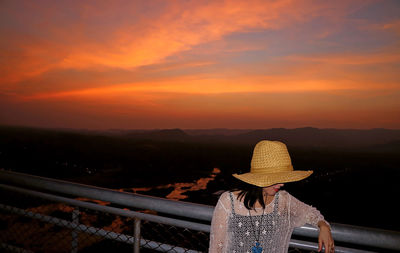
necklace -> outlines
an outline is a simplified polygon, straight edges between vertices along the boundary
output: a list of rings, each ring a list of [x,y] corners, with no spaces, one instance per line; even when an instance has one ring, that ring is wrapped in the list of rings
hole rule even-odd
[[[263,212],[261,218],[261,223],[258,230],[258,234],[256,234],[256,230],[253,225],[253,222],[252,217],[250,213],[250,210],[248,210],[249,212],[250,222],[256,238],[256,242],[254,247],[253,245],[252,249],[251,247],[252,253],[262,253],[263,249],[260,245],[260,243],[259,242],[261,229],[263,225],[263,221],[264,217],[265,208],[263,208]]]

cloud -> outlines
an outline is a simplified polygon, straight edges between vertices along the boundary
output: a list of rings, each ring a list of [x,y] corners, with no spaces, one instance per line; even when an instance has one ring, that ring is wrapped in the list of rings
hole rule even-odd
[[[342,54],[325,54],[301,56],[299,55],[292,55],[287,57],[288,59],[293,60],[305,62],[313,62],[326,63],[334,65],[367,65],[374,64],[395,63],[400,62],[400,53],[393,51],[389,52],[381,52],[357,54],[352,53]]]
[[[370,82],[366,81],[361,84],[356,80],[347,79],[337,80],[315,79],[310,78],[304,79],[290,77],[274,76],[264,76],[254,77],[250,80],[245,76],[233,79],[222,79],[200,78],[197,76],[189,76],[182,78],[170,78],[153,82],[132,83],[118,84],[111,86],[96,87],[62,91],[40,92],[16,96],[17,100],[24,101],[47,100],[67,100],[82,101],[86,99],[95,99],[99,101],[123,100],[126,101],[135,101],[144,99],[147,101],[154,96],[148,94],[169,94],[178,95],[176,94],[189,95],[236,94],[253,93],[274,94],[281,93],[296,94],[300,95],[305,92],[335,92],[356,90],[360,91],[365,90],[374,90],[378,91],[387,90],[397,90],[400,88],[395,82],[392,87],[387,85],[383,88],[381,83]]]
[[[75,120],[93,128],[107,119],[110,127],[123,126],[128,127],[130,121],[144,122],[142,127],[163,126],[163,120],[173,119],[175,123],[192,121],[196,124],[215,122],[214,126],[226,126],[232,123],[238,126],[267,124],[268,120],[296,125],[302,121],[339,124],[340,120],[356,125],[352,117],[366,115],[361,120],[377,117],[377,125],[384,123],[382,115],[395,115],[399,86],[398,64],[400,60],[398,49],[398,23],[395,19],[380,21],[367,19],[371,13],[365,13],[363,6],[369,6],[370,1],[293,1],[287,0],[261,1],[98,1],[94,4],[82,1],[4,1],[0,10],[0,32],[3,36],[0,42],[0,96],[7,97],[0,105],[7,109],[8,117],[15,118],[14,122],[35,121],[55,119],[54,124],[71,124]],[[351,16],[355,12],[364,14],[363,18]],[[62,115],[69,119],[63,122]]]
[[[306,125],[311,125],[319,127],[344,127],[367,128],[383,126],[395,128],[400,123],[398,116],[400,106],[398,98],[399,93],[379,94],[369,94],[365,96],[353,96],[360,91],[349,91],[337,94],[320,91],[306,91],[299,93],[289,93],[285,92],[267,93],[258,92],[254,93],[194,94],[190,94],[167,92],[138,92],[129,92],[113,93],[106,96],[64,97],[60,99],[36,100],[29,100],[16,103],[9,110],[1,112],[8,121],[23,122],[21,115],[30,120],[31,124],[72,127],[109,128],[113,127],[138,128],[172,127],[193,128],[219,127],[234,126],[239,128],[286,127],[300,127]],[[364,93],[374,93],[369,90]]]
[[[192,1],[140,3],[135,1],[121,2],[100,2],[93,5],[83,2],[59,1],[34,4],[22,1],[23,8],[16,3],[6,2],[9,26],[3,25],[0,31],[8,36],[2,47],[7,53],[2,57],[8,60],[7,66],[2,65],[2,82],[14,82],[38,75],[55,68],[94,68],[102,66],[131,69],[140,66],[162,63],[168,56],[192,49],[196,46],[207,42],[220,40],[225,36],[236,32],[254,29],[278,29],[290,24],[307,20],[316,15],[331,12],[326,4],[318,4],[308,1],[284,1],[212,1],[204,2]],[[18,28],[12,29],[12,24]]]

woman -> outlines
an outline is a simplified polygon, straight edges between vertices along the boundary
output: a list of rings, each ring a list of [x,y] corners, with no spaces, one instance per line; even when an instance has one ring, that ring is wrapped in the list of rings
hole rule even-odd
[[[318,210],[296,199],[287,192],[280,189],[284,183],[298,181],[306,178],[311,175],[313,171],[294,171],[292,166],[290,157],[285,144],[277,141],[269,141],[265,140],[258,143],[254,148],[250,172],[242,174],[233,174],[233,176],[245,183],[238,191],[226,192],[221,195],[214,210],[211,227],[209,252],[252,253],[287,252],[291,235],[294,228],[301,226],[307,223],[319,228],[319,252],[324,247],[326,252],[334,252],[334,242],[331,235],[330,226]]]

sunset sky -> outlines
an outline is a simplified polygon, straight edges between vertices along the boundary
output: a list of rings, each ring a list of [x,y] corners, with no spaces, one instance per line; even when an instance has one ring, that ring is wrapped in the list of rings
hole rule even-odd
[[[302,0],[250,1],[130,1],[40,1],[0,0],[0,125],[101,129],[116,128],[146,129],[163,128],[248,128],[257,129],[277,127],[291,128],[309,126],[324,128],[387,128],[400,129],[400,0],[372,1],[365,0],[313,1]]]

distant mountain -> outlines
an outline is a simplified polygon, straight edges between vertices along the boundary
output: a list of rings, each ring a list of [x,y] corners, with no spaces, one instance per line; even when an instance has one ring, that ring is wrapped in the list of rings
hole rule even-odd
[[[304,128],[288,129],[280,128],[261,130],[256,130],[236,136],[236,140],[240,142],[256,142],[263,139],[276,140],[282,141],[289,145],[295,146],[324,147],[362,147],[376,145],[381,145],[395,141],[400,140],[400,130],[378,129],[363,130],[351,129],[321,129],[309,127]]]
[[[45,133],[50,133],[57,134],[59,132],[101,136],[117,136],[121,138],[126,138],[140,140],[145,140],[191,142],[224,143],[232,143],[249,145],[253,145],[259,141],[264,139],[281,141],[290,146],[306,147],[365,148],[369,150],[383,151],[388,150],[400,152],[400,130],[384,129],[371,129],[367,130],[353,129],[322,129],[310,127],[290,129],[283,128],[263,129],[256,130],[246,129],[226,129],[222,128],[214,129],[163,129],[143,130],[113,129],[106,131],[92,130],[46,129],[23,127],[0,126],[0,132],[6,136],[25,136],[41,135]]]
[[[210,141],[237,143],[253,145],[261,140],[279,140],[291,146],[306,147],[341,147],[356,148],[377,146],[377,149],[382,149],[396,150],[396,141],[400,141],[400,130],[382,129],[371,129],[367,130],[351,129],[321,129],[310,127],[292,129],[280,128],[252,130],[239,130],[221,129],[199,130],[184,130],[188,135],[188,139],[211,142]]]
[[[184,129],[184,133],[185,131],[188,135],[195,136],[219,136],[217,135],[226,136],[232,136],[240,134],[247,133],[253,131],[253,129],[232,129],[220,128],[217,128],[213,129]]]
[[[127,132],[124,136],[126,137],[138,139],[142,139],[161,140],[182,141],[187,139],[189,137],[187,133],[180,129],[165,129],[161,130],[150,130],[143,132]]]

